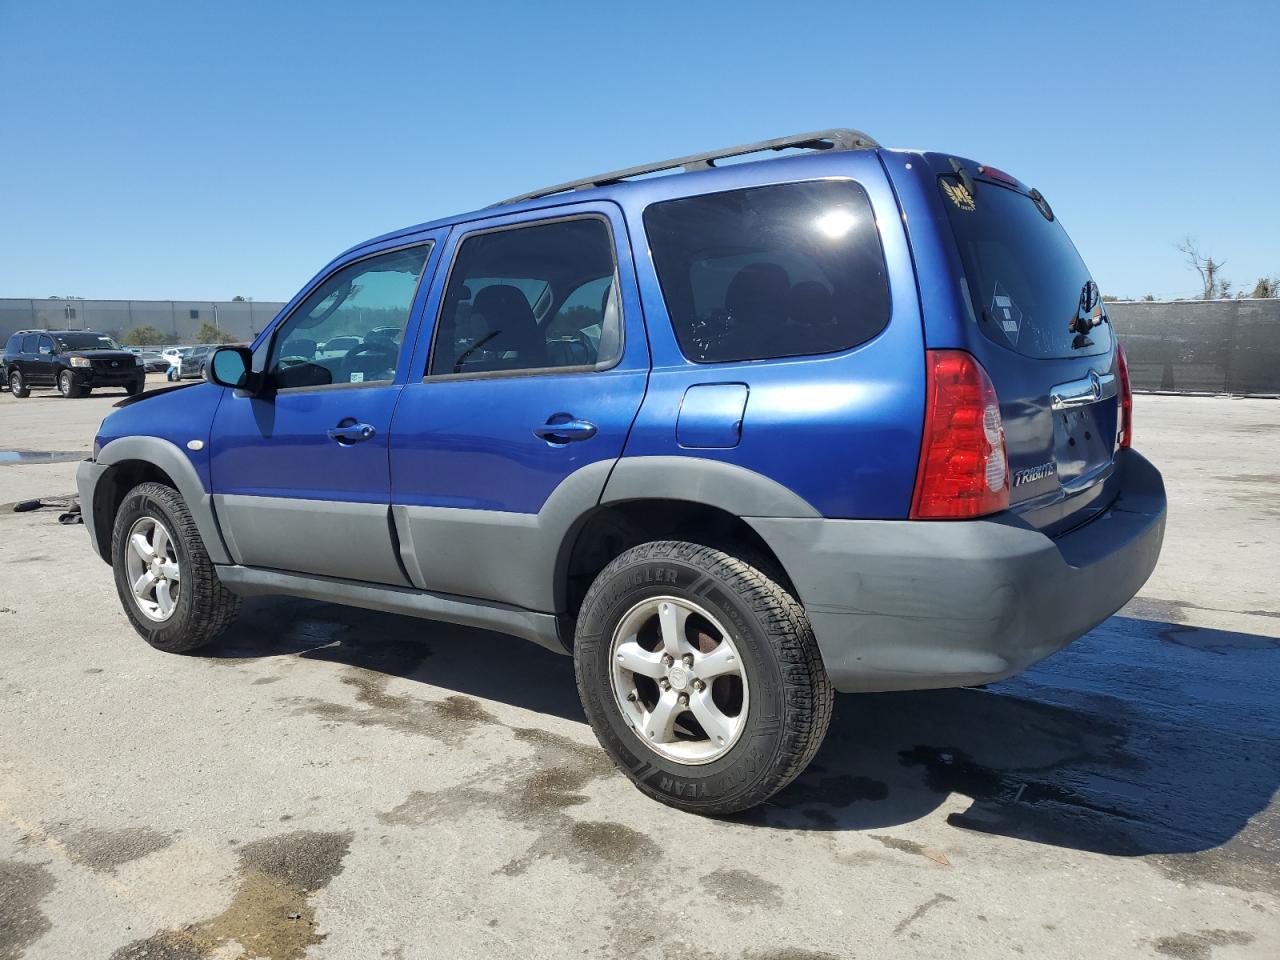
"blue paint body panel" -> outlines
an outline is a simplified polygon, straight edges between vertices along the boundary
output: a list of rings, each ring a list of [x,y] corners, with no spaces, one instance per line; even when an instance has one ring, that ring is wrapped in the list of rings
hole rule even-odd
[[[974,254],[992,242],[1036,265],[1051,264],[1040,320],[1083,272],[1022,241],[1040,229],[1003,234],[1000,199],[984,211],[984,191],[1012,189],[1045,211],[1020,184],[993,184],[983,167],[947,155],[882,149],[828,150],[598,186],[422,223],[353,246],[317,273],[253,343],[254,370],[261,373],[280,325],[322,281],[362,257],[416,243],[434,244],[409,311],[394,381],[342,383],[251,396],[209,384],[145,397],[116,411],[100,427],[99,444],[133,435],[167,440],[189,457],[205,490],[182,490],[227,582],[508,629],[515,623],[549,646],[568,648],[562,629],[609,551],[633,541],[635,518],[692,514],[667,502],[658,511],[633,511],[644,500],[690,502],[741,517],[775,556],[806,610],[828,673],[841,691],[968,685],[1004,677],[1069,641],[1125,603],[1154,568],[1164,530],[1165,496],[1158,472],[1132,450],[1110,462],[1116,436],[1116,394],[1098,394],[1063,414],[1064,387],[1115,382],[1116,352],[1103,342],[1091,354],[1037,359],[971,298],[965,262],[984,285],[1007,290],[1008,269]],[[889,315],[879,332],[850,349],[810,356],[694,363],[682,353],[652,255],[644,212],[654,203],[777,184],[849,181],[867,196],[883,255],[888,307],[876,290],[874,320]],[[426,374],[449,271],[461,242],[472,232],[572,216],[606,219],[613,239],[623,344],[613,366]],[[917,522],[908,520],[924,431],[927,350],[964,349],[979,361],[997,390],[1010,467],[1029,479],[1012,493],[1010,510],[975,521]],[[791,303],[802,307],[800,280],[772,261],[740,266],[724,279],[724,308],[694,309],[693,265],[754,253],[750,239],[694,237],[698,226],[672,227],[690,276],[677,276],[672,301],[703,332],[717,322],[727,337],[752,305],[802,331],[815,315],[747,286],[743,308],[728,308],[729,288],[754,266],[782,270]],[[977,178],[976,204],[955,201],[957,209],[995,217],[993,234],[949,219],[938,177],[951,177],[953,161]],[[109,498],[94,495],[113,462],[83,464],[78,476],[92,531],[110,529]],[[186,475],[178,455],[160,443],[116,447],[134,457],[149,449]],[[528,308],[540,330],[556,296],[532,296]],[[373,432],[357,443],[328,432],[354,422]],[[812,225],[834,239],[826,221],[841,208],[815,209]],[[864,289],[829,284],[833,304]],[[836,342],[793,338],[797,350]],[[696,356],[759,355],[750,348]]]
[[[695,384],[687,389],[681,404],[677,424],[677,439],[680,446],[689,449],[731,448],[737,446],[741,437],[741,429],[749,394],[748,385],[740,383],[718,384]]]

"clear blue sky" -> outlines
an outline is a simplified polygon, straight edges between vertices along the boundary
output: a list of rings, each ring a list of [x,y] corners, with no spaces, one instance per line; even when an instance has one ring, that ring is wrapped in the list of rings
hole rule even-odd
[[[1191,233],[1239,286],[1280,270],[1280,3],[824,3],[785,2],[575,3],[218,2],[48,2],[0,0],[0,296],[74,295],[89,298],[289,298],[333,253],[392,228],[479,206],[539,185],[695,150],[829,126],[859,126],[887,145],[944,149],[999,166],[1043,189],[1107,293],[1185,296],[1198,288],[1172,244]]]

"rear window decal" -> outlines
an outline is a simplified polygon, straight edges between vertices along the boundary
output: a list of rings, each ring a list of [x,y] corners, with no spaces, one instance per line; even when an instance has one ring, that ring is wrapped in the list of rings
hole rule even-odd
[[[997,281],[994,286],[993,298],[990,310],[991,315],[995,320],[1011,343],[1016,346],[1020,332],[1022,321],[1022,312],[999,282]]]
[[[976,208],[975,202],[972,196],[961,182],[953,182],[945,178],[940,181],[944,192],[957,208],[966,212],[973,212]]]

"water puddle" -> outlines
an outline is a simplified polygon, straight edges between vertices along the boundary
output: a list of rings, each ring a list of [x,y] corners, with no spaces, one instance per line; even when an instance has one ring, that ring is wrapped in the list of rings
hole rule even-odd
[[[86,459],[88,455],[88,451],[37,451],[15,450],[0,450],[0,465],[73,462]]]

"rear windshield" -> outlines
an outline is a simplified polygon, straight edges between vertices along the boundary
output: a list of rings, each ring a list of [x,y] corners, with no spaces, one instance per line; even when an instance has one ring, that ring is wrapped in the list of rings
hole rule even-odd
[[[100,334],[86,332],[84,333],[69,333],[55,334],[54,338],[62,350],[79,350],[118,349],[116,343],[110,338]]]
[[[645,210],[644,221],[662,291],[683,354],[694,362],[720,362],[820,354],[847,350],[876,336],[888,323],[890,302],[885,263],[871,205],[863,187],[848,181],[817,181],[749,188],[656,203]]]
[[[1081,292],[1092,278],[1059,221],[1047,219],[1035,201],[1020,192],[981,180],[973,196],[954,177],[941,177],[940,190],[957,243],[973,313],[984,334],[997,343],[1031,358],[1054,358],[1100,354],[1110,350],[1113,339],[1108,321],[1079,332],[1072,327],[1081,303]]]

